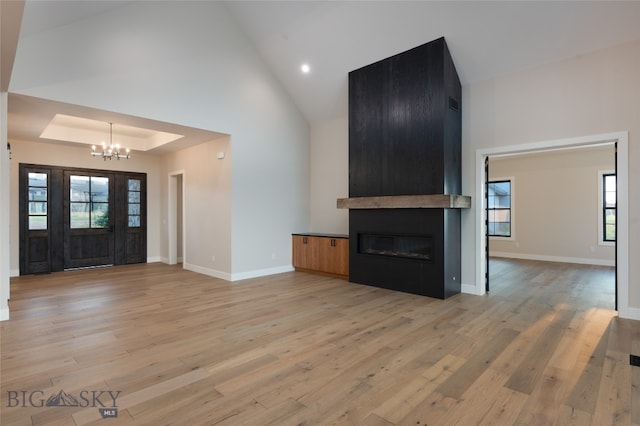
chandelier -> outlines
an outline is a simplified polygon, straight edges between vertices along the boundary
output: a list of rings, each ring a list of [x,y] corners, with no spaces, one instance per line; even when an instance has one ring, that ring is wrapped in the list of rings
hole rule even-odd
[[[102,157],[105,161],[108,159],[116,158],[117,160],[122,159],[130,159],[130,152],[129,148],[124,149],[123,153],[119,144],[113,144],[113,131],[112,129],[113,123],[110,122],[110,138],[108,146],[104,141],[101,147],[101,151],[98,151],[96,145],[92,145],[92,149],[91,156],[97,156]]]

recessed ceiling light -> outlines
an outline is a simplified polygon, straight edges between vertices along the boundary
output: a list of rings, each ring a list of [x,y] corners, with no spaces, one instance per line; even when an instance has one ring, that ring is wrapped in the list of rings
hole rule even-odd
[[[307,74],[310,72],[310,66],[306,63],[305,63],[301,65],[301,69],[302,73]]]

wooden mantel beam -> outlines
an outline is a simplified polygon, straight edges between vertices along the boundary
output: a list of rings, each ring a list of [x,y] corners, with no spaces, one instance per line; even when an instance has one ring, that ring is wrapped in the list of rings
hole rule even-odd
[[[465,209],[471,207],[471,197],[462,195],[432,194],[434,195],[411,195],[389,196],[342,198],[337,199],[337,208],[342,209],[383,209],[387,208],[391,209],[410,208],[452,208]]]

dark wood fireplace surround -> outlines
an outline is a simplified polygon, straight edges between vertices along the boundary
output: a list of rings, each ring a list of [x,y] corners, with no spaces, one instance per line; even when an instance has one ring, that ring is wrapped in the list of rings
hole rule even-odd
[[[338,200],[338,208],[349,208],[349,281],[444,299],[460,292],[461,256],[461,208],[470,208],[471,198],[461,195],[461,88],[458,76],[444,38],[441,38],[349,73],[349,198]]]

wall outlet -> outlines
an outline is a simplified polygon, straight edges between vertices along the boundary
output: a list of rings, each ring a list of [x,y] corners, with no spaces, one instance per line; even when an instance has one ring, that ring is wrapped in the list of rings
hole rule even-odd
[[[276,260],[277,257],[276,252],[272,252],[271,257],[272,260]]]
[[[214,254],[213,256],[212,254],[211,258],[212,262],[215,262],[216,259]]]

